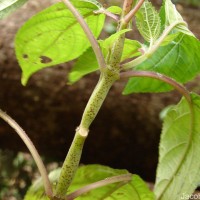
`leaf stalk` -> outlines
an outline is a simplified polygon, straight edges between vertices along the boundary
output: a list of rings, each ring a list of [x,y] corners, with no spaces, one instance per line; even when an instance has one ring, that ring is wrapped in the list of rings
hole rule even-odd
[[[53,197],[53,193],[51,184],[47,174],[47,172],[43,162],[41,159],[41,158],[34,145],[28,136],[25,132],[19,125],[15,120],[14,120],[7,114],[0,109],[0,117],[12,127],[16,132],[25,144],[29,150],[36,163],[37,166],[42,178],[44,185],[46,195],[51,198]]]
[[[145,0],[139,0],[139,1],[133,9],[129,12],[128,13],[122,20],[123,20],[123,23],[128,24],[137,12],[143,4]]]
[[[128,72],[123,72],[120,74],[120,78],[124,78],[139,77],[147,77],[159,80],[164,82],[170,85],[176,89],[178,91],[186,98],[189,103],[191,103],[191,97],[189,91],[182,85],[177,82],[171,78],[167,76],[156,72],[148,71],[126,71]]]
[[[68,8],[72,13],[77,20],[81,26],[83,30],[88,38],[96,56],[100,69],[106,67],[106,63],[101,50],[99,45],[93,34],[89,28],[87,24],[81,15],[69,0],[62,0],[63,2]]]
[[[128,174],[130,173],[126,174],[110,177],[103,180],[98,181],[94,183],[87,185],[83,187],[68,195],[67,194],[66,200],[72,200],[79,196],[84,194],[90,191],[98,188],[101,187],[111,184],[119,182],[124,182],[124,184],[129,183],[127,182],[131,181],[132,174]]]

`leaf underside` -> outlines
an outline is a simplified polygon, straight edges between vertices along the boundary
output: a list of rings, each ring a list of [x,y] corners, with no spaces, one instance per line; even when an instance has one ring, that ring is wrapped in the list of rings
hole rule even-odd
[[[200,161],[199,157],[200,151],[200,125],[199,121],[200,117],[200,96],[193,94],[191,95],[192,99],[193,109],[194,114],[192,114],[187,101],[183,98],[179,104],[172,107],[165,117],[164,122],[159,150],[159,162],[157,170],[156,182],[155,187],[155,193],[157,197],[157,200],[179,200],[183,199],[183,196],[187,196],[191,195],[196,188],[200,181]]]
[[[160,35],[161,27],[161,23],[160,19],[159,14],[155,9],[153,5],[147,0],[145,0],[143,4],[139,10],[136,14],[136,24],[138,29],[140,33],[144,38],[147,42],[154,43],[159,36]]]
[[[18,8],[22,6],[22,5],[28,1],[29,0],[1,0],[0,3],[0,19],[2,19],[7,16]]]
[[[22,79],[22,83],[25,84],[31,75],[37,71],[47,67],[66,62],[74,59],[81,55],[90,45],[90,44],[84,32],[79,24],[72,14],[63,3],[58,3],[50,7],[39,13],[24,24],[24,25],[19,31],[16,36],[15,43],[16,49],[16,55],[22,69],[23,73]],[[101,14],[96,16],[93,12],[94,10],[98,10],[98,7],[92,3],[88,2],[72,0],[71,1],[84,18],[93,33],[95,37],[98,37],[103,27],[105,19],[105,16]]]
[[[175,6],[172,2],[171,0],[164,0],[163,3],[162,7],[160,11],[160,15],[163,28],[170,25],[171,24],[175,22],[184,22],[183,18],[177,10]],[[195,36],[194,35],[188,28],[187,25],[180,24],[176,26],[174,31],[182,32],[183,33],[191,36]]]

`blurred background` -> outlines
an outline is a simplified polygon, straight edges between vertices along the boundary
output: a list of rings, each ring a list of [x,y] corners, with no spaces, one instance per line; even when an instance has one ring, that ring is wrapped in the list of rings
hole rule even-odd
[[[0,22],[0,108],[5,111],[17,121],[29,135],[38,150],[42,156],[49,170],[60,166],[65,157],[74,135],[74,131],[79,124],[82,113],[89,97],[98,80],[99,73],[95,73],[87,76],[72,86],[67,85],[67,75],[73,63],[62,64],[52,68],[47,68],[32,76],[26,87],[23,87],[20,82],[21,76],[21,71],[17,63],[14,52],[14,36],[21,25],[28,19],[39,11],[47,7],[57,1],[53,0],[31,1],[8,17]],[[100,112],[91,127],[89,136],[85,145],[81,162],[84,164],[97,163],[110,166],[114,168],[128,169],[130,172],[138,174],[148,182],[154,181],[157,162],[159,138],[161,130],[161,121],[159,118],[160,111],[167,105],[177,103],[180,99],[180,95],[173,91],[169,93],[155,94],[134,94],[127,96],[120,95],[126,82],[119,81],[112,88]],[[0,199],[5,200],[21,200],[27,188],[35,178],[39,176],[35,165],[25,146],[12,129],[4,122],[0,119]],[[187,22],[189,27],[198,38],[200,38],[200,0],[176,0],[177,8]],[[101,37],[111,34],[114,30],[115,24],[109,20],[106,25]],[[190,89],[200,94],[199,76],[195,80],[186,86]],[[106,6],[113,5],[120,5],[121,1],[104,0],[100,1]],[[135,30],[129,37],[141,40],[139,33]],[[162,0],[151,0],[158,8],[161,4]]]

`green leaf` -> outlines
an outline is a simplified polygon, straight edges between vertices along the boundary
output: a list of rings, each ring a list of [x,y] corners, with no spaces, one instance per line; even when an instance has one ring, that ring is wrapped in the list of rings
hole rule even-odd
[[[28,21],[19,31],[16,36],[15,45],[17,58],[19,62],[23,72],[22,83],[25,84],[31,75],[37,71],[49,66],[51,66],[69,61],[78,57],[90,46],[90,44],[84,32],[79,24],[72,14],[63,3],[58,3],[39,13]],[[93,11],[98,9],[98,7],[90,2],[86,2],[74,0],[71,1],[86,21],[89,27],[93,33],[95,37],[98,37],[103,27],[105,19],[105,16],[101,14],[96,16]]]
[[[1,0],[0,3],[0,19],[2,19],[14,11],[18,8],[22,6],[22,5],[28,1],[29,0]]]
[[[125,29],[121,30],[113,34],[109,37],[106,39],[102,41],[100,41],[101,47],[106,49],[109,48],[109,49],[112,48],[113,45],[116,40],[123,34],[129,31],[131,31],[131,29]]]
[[[118,6],[112,6],[106,9],[106,10],[114,14],[116,14],[120,15],[122,12],[122,8]]]
[[[199,157],[200,149],[200,125],[199,121],[200,117],[200,95],[192,94],[193,115],[187,102],[184,97],[179,104],[171,108],[164,120],[164,122],[159,150],[159,161],[156,178],[155,191],[158,200],[174,200],[189,199],[184,197],[191,195],[196,188],[200,181],[200,161]]]
[[[164,0],[163,3],[160,13],[162,24],[165,27],[171,25],[172,23],[179,22],[185,22],[180,14],[177,10],[175,6],[171,1],[172,0]],[[188,29],[187,25],[180,24],[176,26],[175,31],[181,32],[188,35],[193,36],[195,35]]]
[[[170,34],[165,37],[165,38],[162,42],[160,46],[164,46],[169,44],[175,40],[178,35],[179,37],[180,32],[175,32],[177,33]]]
[[[82,78],[84,76],[88,74],[98,70],[99,69],[97,60],[96,59],[95,55],[92,48],[89,48],[88,50],[81,55],[78,59],[78,60],[73,67],[68,76],[69,84],[72,84],[76,82]]]
[[[106,200],[120,199],[127,200],[155,200],[153,192],[150,192],[147,186],[139,176],[133,175],[131,181],[125,184],[116,183],[110,184],[106,186],[95,189],[75,199],[80,200],[103,199]],[[79,189],[84,186],[110,177],[118,175],[127,174],[127,170],[121,170],[113,169],[109,167],[98,165],[88,165],[86,166],[82,166],[78,169],[74,179],[70,187],[69,188],[68,193],[74,192],[75,190]],[[45,200],[49,199],[43,195],[44,191],[43,187],[41,187],[41,179],[40,182],[37,182],[31,187],[26,195],[25,200]],[[57,178],[59,177],[59,173],[56,173]],[[54,181],[56,180],[55,173],[54,175]]]
[[[145,1],[139,10],[136,14],[136,24],[140,33],[148,43],[149,41],[152,45],[157,39],[160,35],[161,29],[161,24],[159,14],[155,9],[151,3],[147,0],[145,0]]]
[[[137,40],[125,39],[123,52],[122,55],[121,61],[125,61],[124,60],[138,56],[142,55],[140,54],[142,53],[138,50],[141,48],[142,48],[141,42],[140,44]]]
[[[94,0],[81,0],[79,1],[88,2],[95,5],[97,8],[98,6],[98,9],[104,8],[103,7],[98,1]]]
[[[168,45],[160,47],[152,56],[141,64],[135,67],[134,70],[139,70],[154,71],[168,76],[172,78],[181,83],[185,83],[194,78],[200,71],[200,54],[197,52],[200,52],[200,42],[195,38],[191,36],[183,34],[179,34],[179,36],[173,41]],[[133,78],[129,79],[128,83],[124,89],[123,94],[129,94],[135,92],[164,92],[168,91],[172,89],[172,87],[160,81],[149,78],[142,78],[136,77],[138,78]]]
[[[114,199],[133,200],[131,199],[138,200],[152,200],[154,199],[154,195],[149,190],[144,182],[137,175],[133,175],[132,180],[131,182],[120,187],[119,188],[119,183],[111,184],[107,186],[96,189],[92,191],[77,198],[77,200],[84,200],[99,199],[110,200]],[[77,172],[73,182],[69,189],[69,193],[78,189],[88,184],[114,176],[128,173],[127,170],[121,170],[113,169],[109,167],[98,165],[87,165],[89,166],[84,166],[79,168],[78,172]]]

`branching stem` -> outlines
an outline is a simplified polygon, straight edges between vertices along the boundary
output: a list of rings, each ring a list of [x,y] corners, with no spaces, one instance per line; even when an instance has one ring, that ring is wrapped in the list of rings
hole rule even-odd
[[[93,48],[96,54],[97,59],[102,69],[99,81],[92,94],[90,98],[84,111],[80,125],[76,132],[75,136],[62,167],[60,176],[57,184],[55,198],[60,199],[65,199],[66,194],[74,176],[78,166],[82,152],[82,150],[84,143],[89,131],[89,128],[99,111],[111,87],[116,80],[119,79],[119,69],[120,71],[119,65],[123,49],[125,35],[121,35],[116,41],[113,45],[112,49],[112,53],[109,62],[105,63],[102,53],[95,38],[93,36],[90,30],[85,22],[82,17],[70,2],[69,0],[63,0],[63,1],[71,11],[74,15],[82,27],[90,41]],[[118,28],[118,32],[119,31],[126,28],[126,25],[122,26],[121,21]],[[131,6],[127,6],[125,11],[128,12]],[[127,0],[128,3],[132,2],[132,0]]]
[[[105,60],[103,56],[102,52],[98,43],[93,34],[89,28],[87,24],[81,15],[72,4],[69,0],[62,0],[64,3],[72,13],[79,23],[84,31],[90,42],[95,54],[100,68],[105,68],[106,66]]]
[[[23,141],[29,150],[34,159],[36,163],[43,180],[44,184],[45,191],[47,196],[51,198],[53,197],[52,187],[49,179],[47,173],[46,169],[43,162],[34,145],[28,136],[22,128],[8,115],[0,109],[0,117],[5,121],[13,128]]]

